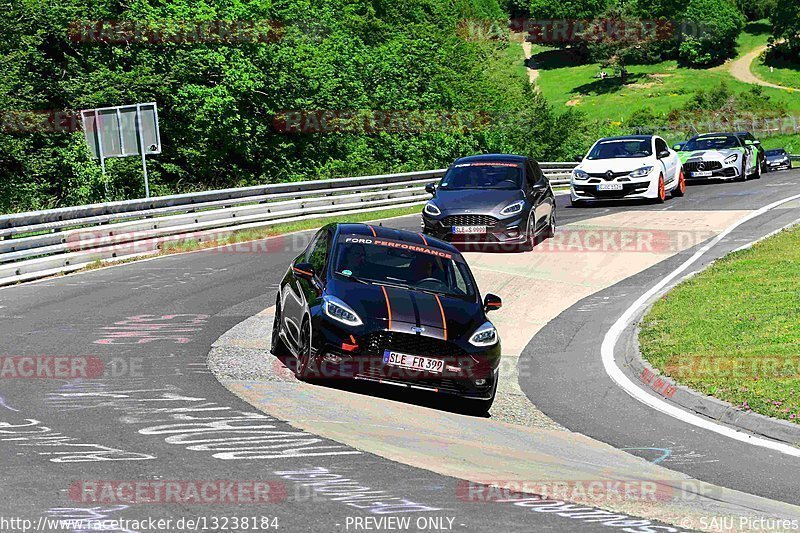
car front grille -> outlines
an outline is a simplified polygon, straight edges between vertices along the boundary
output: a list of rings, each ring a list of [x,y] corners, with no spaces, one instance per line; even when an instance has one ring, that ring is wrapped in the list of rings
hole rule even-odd
[[[442,340],[426,336],[388,331],[382,331],[368,334],[364,345],[366,354],[374,356],[383,356],[383,351],[387,349],[405,354],[441,358],[452,358],[463,356],[464,352],[456,345]]]
[[[374,381],[402,383],[410,383],[414,385],[426,388],[433,389],[454,394],[462,394],[469,389],[462,385],[457,380],[446,378],[415,376],[411,378],[403,376],[392,375],[390,371],[387,376],[383,369],[374,366],[370,366],[363,369],[357,373],[355,377]],[[485,390],[489,387],[481,387]]]
[[[588,173],[589,176],[595,178],[600,178],[607,181],[610,181],[620,177],[627,176],[631,173],[629,172],[612,172],[610,173]]]
[[[722,168],[722,163],[717,161],[713,161],[703,162],[696,161],[694,162],[688,162],[684,164],[684,169],[689,172],[702,171],[711,171],[718,170]]]
[[[498,222],[496,218],[486,215],[480,215],[467,214],[463,215],[456,215],[448,216],[443,219],[443,226],[479,226],[494,227]]]

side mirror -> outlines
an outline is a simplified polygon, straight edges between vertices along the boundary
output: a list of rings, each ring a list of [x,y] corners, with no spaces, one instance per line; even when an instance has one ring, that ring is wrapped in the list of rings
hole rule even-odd
[[[658,153],[658,159],[662,159],[667,158],[670,156],[670,151],[668,150],[664,150]]]
[[[436,189],[436,185],[433,183],[427,183],[425,187],[425,191],[431,195],[435,195]]]
[[[582,162],[584,158],[584,157],[579,155],[574,158],[575,162]]]
[[[673,146],[673,149],[676,151],[681,151],[682,147],[682,145],[681,144],[677,144]]]
[[[495,295],[490,293],[485,296],[484,301],[484,311],[486,312],[499,309],[502,307],[502,302],[501,298]]]
[[[308,281],[312,280],[315,274],[313,266],[309,263],[301,263],[296,264],[292,267],[294,275],[298,278]]]
[[[753,141],[753,144],[757,146],[760,146],[761,144],[761,142],[757,140]]]

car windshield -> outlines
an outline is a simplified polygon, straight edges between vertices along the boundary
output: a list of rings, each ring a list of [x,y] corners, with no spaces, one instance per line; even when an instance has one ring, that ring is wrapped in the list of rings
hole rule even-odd
[[[523,169],[521,165],[516,163],[498,162],[476,162],[472,163],[455,164],[447,173],[442,180],[439,188],[444,190],[467,189],[521,189]]]
[[[685,151],[716,150],[738,148],[742,146],[737,136],[729,135],[727,136],[699,137],[687,142],[683,149]]]
[[[588,154],[587,159],[592,160],[627,158],[640,158],[647,157],[652,155],[651,140],[649,139],[618,139],[604,140],[597,143]]]
[[[362,282],[398,286],[448,295],[466,299],[475,299],[476,295],[473,279],[463,258],[458,254],[424,245],[361,235],[341,235],[338,240],[335,255],[334,271],[336,275]]]
[[[786,154],[785,150],[781,149],[771,149],[773,150],[768,150],[764,153],[769,156],[780,156]]]

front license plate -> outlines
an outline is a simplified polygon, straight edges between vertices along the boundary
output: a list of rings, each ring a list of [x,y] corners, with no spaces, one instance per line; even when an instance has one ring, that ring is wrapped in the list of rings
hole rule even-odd
[[[452,229],[454,234],[486,234],[486,226],[454,226]]]
[[[604,183],[597,185],[597,191],[618,191],[623,190],[623,184],[619,183]]]
[[[428,372],[441,373],[444,367],[444,361],[442,360],[426,357],[406,354],[385,350],[383,360],[384,364],[403,368]]]
[[[711,177],[713,173],[711,172],[713,171],[695,171],[691,173],[692,177]]]

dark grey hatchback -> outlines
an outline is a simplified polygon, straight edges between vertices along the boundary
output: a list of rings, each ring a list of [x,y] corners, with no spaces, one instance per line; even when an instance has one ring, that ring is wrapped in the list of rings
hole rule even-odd
[[[530,250],[539,239],[552,237],[555,231],[556,221],[555,198],[548,179],[543,174],[537,162],[524,156],[497,154],[487,154],[456,159],[436,188],[432,183],[426,189],[435,197],[424,206],[422,227],[425,234],[454,243],[479,243],[509,245]]]

